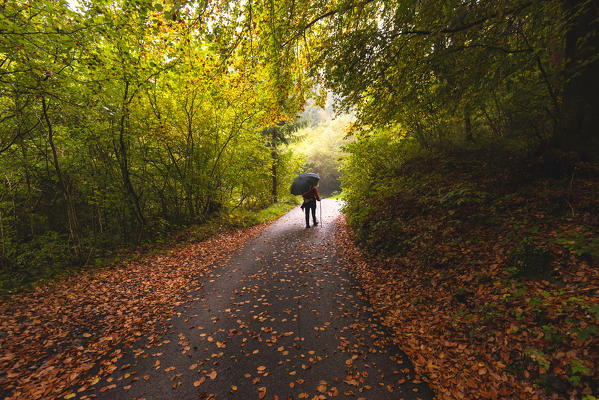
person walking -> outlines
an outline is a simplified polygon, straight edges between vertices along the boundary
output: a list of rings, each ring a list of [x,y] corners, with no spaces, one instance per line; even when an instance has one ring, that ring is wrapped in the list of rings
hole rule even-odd
[[[316,203],[317,199],[320,203],[321,200],[316,186],[313,186],[312,189],[302,194],[303,198],[303,203],[301,207],[305,212],[306,228],[310,228],[309,219],[310,214],[310,210],[311,210],[313,222],[314,227],[318,225],[315,214],[316,214]]]

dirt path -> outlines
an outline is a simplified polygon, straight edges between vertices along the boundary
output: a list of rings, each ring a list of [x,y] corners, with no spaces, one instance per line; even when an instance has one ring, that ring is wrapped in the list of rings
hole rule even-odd
[[[344,267],[338,263],[334,249],[334,235],[339,206],[334,200],[325,200],[323,204],[323,225],[305,230],[300,208],[293,210],[236,251],[228,263],[216,267],[200,289],[193,293],[193,301],[179,307],[170,321],[171,327],[164,336],[142,337],[132,348],[122,349],[124,356],[114,359],[113,373],[85,390],[66,395],[70,398],[125,399],[199,399],[204,398],[237,399],[300,399],[305,398],[428,399],[433,397],[426,384],[415,378],[412,366],[401,351],[394,346]],[[104,363],[111,363],[110,356]]]

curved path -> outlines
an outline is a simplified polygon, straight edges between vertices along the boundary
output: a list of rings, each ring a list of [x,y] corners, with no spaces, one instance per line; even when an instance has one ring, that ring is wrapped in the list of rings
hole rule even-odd
[[[180,307],[171,320],[171,328],[160,338],[143,338],[134,349],[123,350],[126,354],[118,361],[117,368],[108,379],[104,379],[95,385],[95,392],[82,392],[78,396],[102,399],[197,399],[208,398],[231,399],[324,399],[328,398],[375,399],[431,399],[432,395],[426,384],[416,378],[411,364],[399,349],[390,342],[385,329],[379,322],[351,278],[346,267],[339,264],[335,255],[335,228],[340,205],[333,200],[324,200],[323,205],[323,225],[305,230],[301,210],[297,207],[264,230],[260,236],[240,247],[227,265],[217,266],[200,290],[194,293],[194,301]]]

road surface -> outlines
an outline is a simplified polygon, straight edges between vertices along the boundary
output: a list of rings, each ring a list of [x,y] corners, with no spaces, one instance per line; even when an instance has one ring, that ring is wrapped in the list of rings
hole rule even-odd
[[[134,348],[121,350],[126,354],[118,360],[114,373],[96,384],[93,391],[84,391],[74,396],[111,400],[128,399],[200,399],[205,398],[234,399],[326,399],[330,398],[371,399],[429,399],[433,397],[427,385],[415,376],[412,365],[406,357],[389,339],[388,332],[380,323],[349,274],[347,267],[339,263],[336,256],[334,235],[339,215],[339,203],[334,200],[323,200],[323,224],[309,229],[304,228],[303,212],[297,207],[264,230],[258,237],[239,248],[226,265],[218,265],[197,292],[193,293],[194,300],[179,308],[170,321],[171,327],[164,336],[141,339]]]

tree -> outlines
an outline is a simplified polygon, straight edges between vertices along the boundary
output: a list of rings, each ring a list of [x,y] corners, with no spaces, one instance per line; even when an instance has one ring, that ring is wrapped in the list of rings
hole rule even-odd
[[[599,99],[597,95],[599,91],[599,77],[596,73],[599,69],[599,22],[597,18],[599,11],[599,3],[595,1],[585,1],[579,0],[569,1],[563,0],[563,5],[567,18],[565,45],[565,74],[563,96],[564,121],[559,139],[560,145],[592,157],[599,146],[599,136],[597,128],[599,124]]]
[[[179,227],[205,221],[220,211],[238,207],[260,207],[272,200],[272,168],[274,164],[279,186],[285,184],[294,160],[282,149],[275,133],[275,147],[262,134],[264,127],[275,126],[285,117],[297,114],[304,89],[296,88],[289,67],[279,67],[279,79],[270,57],[272,35],[257,36],[256,28],[246,20],[228,18],[232,15],[242,16],[252,5],[208,1],[195,8],[176,2],[134,1],[95,1],[74,12],[65,1],[13,2],[0,5],[0,106],[0,165],[3,172],[0,199],[0,233],[1,239],[0,282],[27,282],[51,276],[58,270],[90,262],[118,248],[158,238]],[[252,14],[262,29],[268,22],[269,9],[257,6]],[[274,150],[277,163],[271,162]]]
[[[295,15],[283,41],[285,46],[294,47],[305,41],[313,77],[323,81],[332,90],[340,94],[342,108],[357,110],[358,125],[384,127],[398,123],[407,128],[405,133],[426,146],[460,137],[475,140],[478,133],[493,134],[496,140],[508,136],[539,143],[555,141],[565,148],[579,141],[589,144],[594,141],[591,127],[597,125],[594,109],[597,53],[596,1],[557,1],[533,2],[525,0],[465,2],[443,1],[340,0],[330,3],[311,2],[309,6],[292,8]]]

